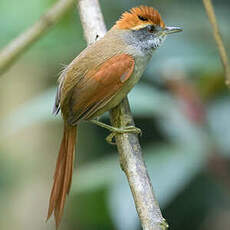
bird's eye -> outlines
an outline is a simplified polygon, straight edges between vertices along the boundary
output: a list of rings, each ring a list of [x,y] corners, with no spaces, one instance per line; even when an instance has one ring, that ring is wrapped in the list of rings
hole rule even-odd
[[[148,25],[147,28],[148,32],[153,33],[155,30],[155,26],[151,25]]]
[[[140,15],[138,15],[138,18],[143,21],[148,21],[148,19]]]

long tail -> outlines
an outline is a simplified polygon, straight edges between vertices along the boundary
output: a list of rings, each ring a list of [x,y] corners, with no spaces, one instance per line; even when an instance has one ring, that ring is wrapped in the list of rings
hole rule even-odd
[[[56,164],[56,168],[54,176],[54,181],[50,197],[49,204],[47,219],[48,220],[54,211],[54,213],[56,224],[56,229],[59,226],[63,212],[66,196],[69,193],[72,179],[73,164],[74,160],[75,151],[75,147],[77,131],[77,127],[75,126],[69,126],[65,121],[64,128],[64,132],[63,137],[60,148],[59,153]]]

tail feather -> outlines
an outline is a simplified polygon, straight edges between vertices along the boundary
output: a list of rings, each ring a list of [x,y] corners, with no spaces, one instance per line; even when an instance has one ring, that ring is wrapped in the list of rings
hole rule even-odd
[[[75,146],[77,130],[77,127],[70,126],[66,124],[65,123],[63,137],[60,148],[59,153],[56,164],[56,169],[54,175],[54,181],[50,197],[49,204],[47,219],[48,220],[54,211],[54,214],[56,223],[56,227],[58,227],[60,223],[64,208],[66,197],[70,190],[72,178],[73,165],[75,152]]]

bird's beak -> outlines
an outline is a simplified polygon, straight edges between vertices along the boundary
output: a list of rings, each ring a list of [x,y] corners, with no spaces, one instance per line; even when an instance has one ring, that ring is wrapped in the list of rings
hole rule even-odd
[[[180,32],[182,31],[182,28],[180,27],[175,27],[177,26],[173,27],[175,26],[171,27],[165,27],[164,31],[167,35],[168,34]]]

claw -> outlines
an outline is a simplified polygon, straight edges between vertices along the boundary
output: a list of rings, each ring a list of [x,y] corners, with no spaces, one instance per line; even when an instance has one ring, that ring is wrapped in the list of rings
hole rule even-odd
[[[114,136],[115,138],[116,133],[113,132],[109,134],[106,138],[107,143],[112,145],[116,145],[116,143],[117,142],[113,141]]]
[[[113,142],[113,138],[117,135],[115,134],[133,133],[142,135],[142,133],[141,129],[138,128],[134,126],[128,126],[119,128],[108,125],[101,122],[97,120],[94,120],[90,121],[101,127],[108,129],[108,130],[112,132],[106,137],[106,141],[110,144],[114,145],[117,143]]]

